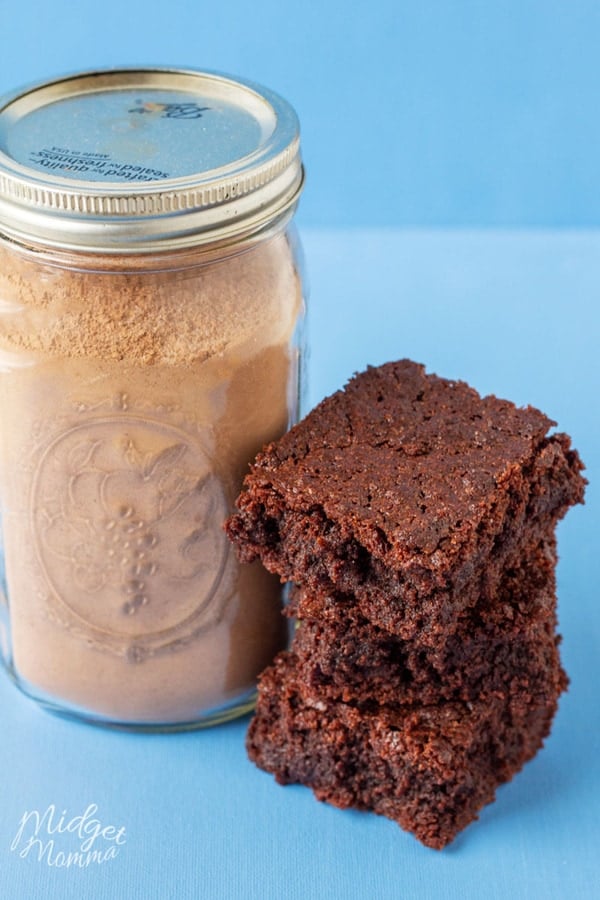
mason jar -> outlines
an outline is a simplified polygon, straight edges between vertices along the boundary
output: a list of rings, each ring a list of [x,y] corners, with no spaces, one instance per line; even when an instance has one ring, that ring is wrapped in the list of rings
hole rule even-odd
[[[298,243],[291,221],[303,184],[298,125],[293,109],[277,94],[249,82],[195,70],[133,69],[83,73],[15,92],[0,103],[0,493],[3,560],[0,635],[4,666],[17,687],[49,709],[107,725],[144,729],[175,729],[212,724],[245,712],[252,706],[257,675],[288,641],[279,582],[259,565],[240,566],[223,530],[250,461],[264,444],[278,437],[297,419],[304,301]]]

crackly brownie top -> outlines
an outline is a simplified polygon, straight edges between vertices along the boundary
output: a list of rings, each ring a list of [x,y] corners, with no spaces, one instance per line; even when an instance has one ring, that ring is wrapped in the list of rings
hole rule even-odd
[[[306,418],[275,443],[268,445],[256,460],[238,502],[242,519],[252,504],[272,496],[282,509],[304,513],[317,508],[345,534],[357,538],[370,552],[395,566],[406,553],[431,557],[438,553],[453,555],[449,544],[475,543],[477,527],[485,516],[491,515],[502,493],[529,490],[527,467],[548,442],[544,435],[554,423],[534,407],[518,408],[512,403],[492,396],[482,397],[467,384],[426,374],[423,366],[404,359],[367,370],[356,376],[342,389],[320,403]],[[548,460],[548,465],[569,446],[564,436],[556,436],[556,445]]]

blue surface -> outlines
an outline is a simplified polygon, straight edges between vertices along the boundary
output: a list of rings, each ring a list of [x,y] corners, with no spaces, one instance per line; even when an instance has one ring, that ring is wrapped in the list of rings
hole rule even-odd
[[[221,0],[217,3],[178,0],[153,5],[146,0],[78,0],[76,8],[70,0],[3,0],[0,36],[0,93],[32,80],[82,68],[141,63],[183,64],[228,71],[261,81],[289,97],[300,113],[310,187],[301,210],[301,222],[313,225],[591,225],[600,223],[598,80],[600,35],[600,4],[595,0],[365,0],[292,3],[279,0]]]
[[[600,525],[599,340],[600,234],[362,231],[305,231],[304,239],[312,284],[310,396],[313,403],[365,365],[408,355],[446,376],[465,378],[480,390],[539,405],[570,433],[588,466],[589,487],[586,506],[572,510],[560,527],[559,604],[564,660],[572,680],[545,748],[512,783],[499,790],[497,801],[442,854],[425,849],[391,822],[371,815],[336,810],[317,802],[306,788],[279,786],[247,761],[244,748],[245,721],[186,735],[140,736],[108,732],[54,718],[24,698],[2,677],[0,683],[1,732],[0,889],[1,900],[112,900],[117,897],[132,900],[321,900],[539,900],[591,900],[599,896],[600,796],[600,705],[598,701],[600,630],[596,571]],[[117,857],[84,869],[52,867],[30,854],[24,858],[9,849],[25,811],[44,811],[52,804],[69,819],[95,804],[101,825],[126,829]],[[68,835],[57,835],[55,852],[74,849]]]

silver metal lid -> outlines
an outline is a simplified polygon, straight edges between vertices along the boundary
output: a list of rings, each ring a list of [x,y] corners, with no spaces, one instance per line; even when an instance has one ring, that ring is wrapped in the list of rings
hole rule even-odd
[[[295,204],[302,187],[303,173],[300,156],[298,118],[289,104],[276,94],[254,84],[215,73],[169,69],[122,69],[83,73],[31,87],[0,99],[0,233],[25,243],[103,252],[137,253],[237,238],[258,230]]]

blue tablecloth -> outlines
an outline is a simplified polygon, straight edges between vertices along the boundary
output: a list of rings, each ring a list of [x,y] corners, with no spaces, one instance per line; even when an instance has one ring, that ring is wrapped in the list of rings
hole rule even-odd
[[[409,356],[442,375],[467,380],[479,390],[540,407],[569,432],[587,464],[590,482],[586,506],[573,509],[559,528],[559,610],[564,662],[572,680],[545,748],[444,853],[428,850],[385,818],[327,807],[301,786],[282,788],[248,762],[243,745],[247,719],[197,733],[151,736],[109,732],[53,717],[20,695],[5,678],[0,678],[0,772],[0,898],[8,900],[202,899],[213,900],[347,900],[509,898],[513,900],[589,900],[600,895],[600,705],[599,701],[600,609],[596,598],[595,567],[600,529],[600,441],[598,392],[600,388],[600,233],[555,232],[307,231],[303,236],[311,285],[309,405],[343,384],[354,371],[391,359]],[[54,804],[56,822],[84,814],[115,830],[98,839],[107,857],[85,868],[55,866],[31,853],[20,857],[19,824],[26,812],[46,810]],[[69,841],[58,834],[55,851],[68,850]]]

